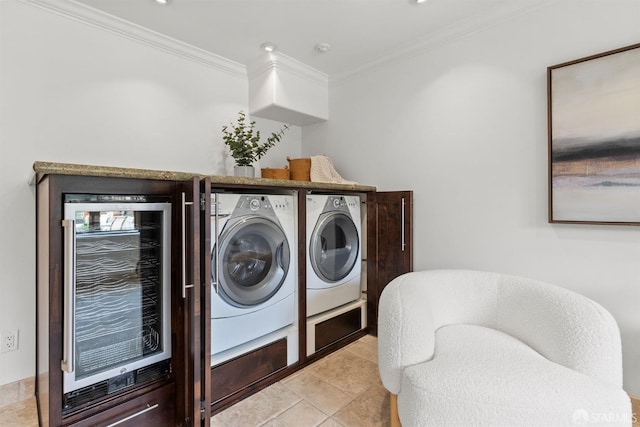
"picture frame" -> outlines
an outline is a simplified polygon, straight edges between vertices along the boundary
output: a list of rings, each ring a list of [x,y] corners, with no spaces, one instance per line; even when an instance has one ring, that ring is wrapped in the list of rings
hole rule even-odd
[[[631,225],[640,225],[640,43],[634,45],[547,67],[548,131],[548,217],[550,223]]]

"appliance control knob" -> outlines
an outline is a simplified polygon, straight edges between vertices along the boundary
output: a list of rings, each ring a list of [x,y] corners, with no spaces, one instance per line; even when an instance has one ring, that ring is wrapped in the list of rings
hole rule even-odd
[[[257,199],[252,199],[250,202],[250,208],[252,211],[256,211],[259,209],[260,209],[261,204],[259,200]]]

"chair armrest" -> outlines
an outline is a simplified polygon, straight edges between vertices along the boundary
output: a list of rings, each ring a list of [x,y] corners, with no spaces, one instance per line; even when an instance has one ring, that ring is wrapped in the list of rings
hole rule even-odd
[[[410,276],[404,275],[395,279],[386,286],[381,295],[379,302],[378,335],[378,362],[381,379],[385,388],[394,394],[399,394],[401,385],[403,371],[406,367],[429,360],[433,357],[434,349],[435,332],[430,310],[426,309],[428,302],[418,296],[419,292],[415,287],[420,284],[405,279]]]
[[[557,286],[533,280],[505,275],[501,278],[498,295],[498,305],[497,328],[523,341],[548,359],[565,367],[619,386],[622,384],[622,362],[620,334],[616,321],[607,310],[587,297]]]

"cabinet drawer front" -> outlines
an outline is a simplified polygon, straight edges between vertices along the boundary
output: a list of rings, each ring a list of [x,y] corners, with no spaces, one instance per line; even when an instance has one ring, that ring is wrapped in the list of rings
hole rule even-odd
[[[72,424],[73,427],[90,427],[100,426],[127,427],[153,425],[154,427],[169,426],[175,426],[175,401],[174,384],[170,384],[148,392],[143,395]]]
[[[362,321],[362,308],[357,308],[320,323],[315,326],[315,349],[319,350],[349,336],[354,333],[359,331],[363,328]]]
[[[228,396],[244,389],[254,383],[287,367],[287,340],[283,338],[265,346],[215,367],[211,369],[212,397],[212,404]]]

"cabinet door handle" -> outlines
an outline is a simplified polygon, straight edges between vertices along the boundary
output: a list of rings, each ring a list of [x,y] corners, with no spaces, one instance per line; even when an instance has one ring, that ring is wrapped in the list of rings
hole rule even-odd
[[[74,373],[74,354],[75,328],[75,248],[76,250],[75,220],[70,220],[66,219],[61,222],[64,230],[64,299],[63,322],[63,359],[61,362],[61,369],[65,372],[70,373]]]
[[[214,193],[214,206],[215,210],[214,217],[214,228],[213,232],[215,237],[214,238],[214,249],[216,252],[214,255],[215,261],[214,270],[214,274],[215,280],[213,284],[214,288],[216,294],[219,294],[219,284],[220,280],[219,273],[219,197],[218,193]]]
[[[187,278],[186,253],[187,249],[186,244],[186,205],[193,205],[193,202],[187,202],[185,193],[182,192],[181,208],[182,220],[181,227],[182,239],[181,244],[182,242],[182,261],[182,299],[186,298],[186,288],[193,288],[195,284],[187,284]]]
[[[406,244],[405,237],[405,204],[406,206],[405,197],[401,198],[401,251],[405,251]]]
[[[107,427],[112,427],[121,424],[134,418],[144,414],[145,413],[157,408],[160,405],[156,403],[157,404],[151,405],[147,404],[147,407],[131,415],[117,421],[108,425]]]

